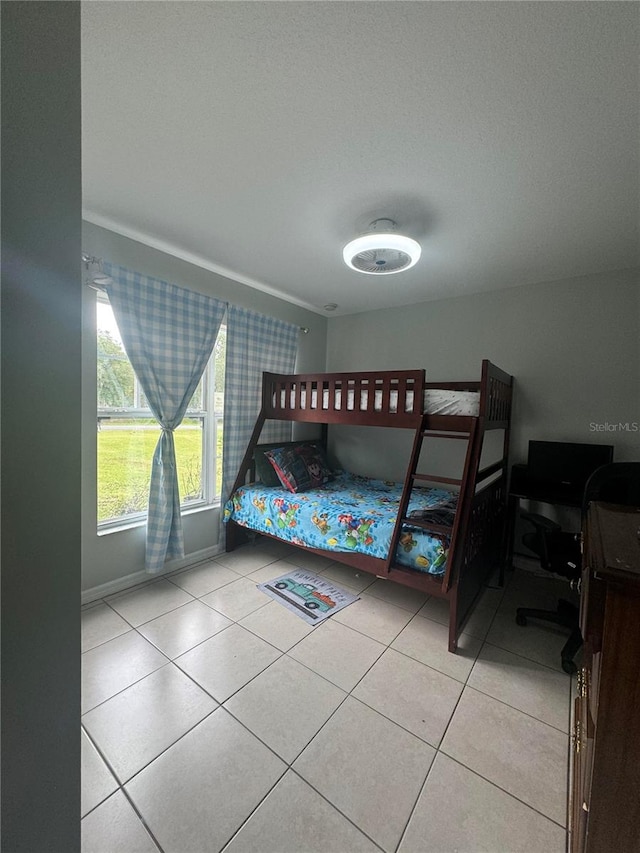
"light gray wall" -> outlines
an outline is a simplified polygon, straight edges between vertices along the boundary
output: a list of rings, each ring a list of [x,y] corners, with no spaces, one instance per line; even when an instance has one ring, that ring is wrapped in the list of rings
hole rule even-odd
[[[81,248],[80,4],[75,2],[10,2],[1,4],[2,60],[2,652],[2,850],[13,853],[73,853],[80,850],[80,528],[81,280],[78,261]]]
[[[640,432],[609,431],[593,432],[590,424],[640,423],[640,277],[637,271],[593,276],[429,302],[383,311],[373,311],[329,320],[327,347],[327,369],[333,371],[355,369],[426,368],[428,380],[441,381],[479,378],[481,360],[486,357],[516,377],[513,415],[512,461],[525,461],[528,439],[605,443],[614,443],[616,460],[640,459]],[[349,431],[340,434],[341,461],[347,466],[372,475],[395,478],[402,475],[409,449],[409,438],[405,431],[382,430],[378,436]]]
[[[85,222],[83,226],[83,251],[133,270],[183,286],[310,329],[308,334],[301,334],[297,364],[298,372],[324,371],[326,355],[326,318],[226,278],[98,226]],[[84,291],[83,378],[83,470],[82,557],[82,590],[99,590],[102,594],[141,579],[137,574],[144,571],[144,548],[145,530],[143,526],[97,535],[96,508],[96,375],[95,292],[87,287]],[[184,560],[167,564],[167,570],[200,559],[217,548],[219,528],[219,508],[213,508],[183,516],[186,555]]]

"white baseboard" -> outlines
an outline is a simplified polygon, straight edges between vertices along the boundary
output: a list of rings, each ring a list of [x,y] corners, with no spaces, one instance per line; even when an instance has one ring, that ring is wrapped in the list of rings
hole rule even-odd
[[[121,577],[82,591],[81,600],[82,605],[89,603],[142,584],[151,583],[174,572],[190,567],[223,553],[223,549],[219,544],[190,554],[182,558],[167,563],[164,570],[160,573],[150,574],[144,571],[140,571]]]

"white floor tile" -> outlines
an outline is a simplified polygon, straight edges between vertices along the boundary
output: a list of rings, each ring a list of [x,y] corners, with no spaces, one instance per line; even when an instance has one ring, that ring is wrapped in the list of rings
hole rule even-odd
[[[175,663],[220,703],[225,701],[280,656],[280,651],[240,626],[233,625],[176,659]]]
[[[369,587],[376,580],[375,576],[366,572],[361,572],[338,563],[332,563],[322,571],[322,575],[339,585],[343,584],[350,591],[354,591],[358,593]]]
[[[247,575],[273,562],[277,559],[272,552],[261,546],[245,545],[231,552],[225,553],[216,558],[215,561],[241,575]]]
[[[566,817],[568,737],[558,730],[475,690],[466,686],[441,746],[440,750],[559,824],[564,825]]]
[[[478,603],[473,608],[463,627],[463,632],[480,639],[484,639],[490,627],[495,615],[495,608],[490,606],[483,606]],[[420,616],[428,618],[445,625],[449,624],[449,605],[446,599],[432,597],[419,611]]]
[[[217,562],[213,561],[176,574],[171,576],[171,582],[193,596],[200,597],[238,579],[240,575]]]
[[[316,628],[289,651],[288,655],[346,691],[350,691],[385,650],[384,645],[337,622],[332,618]]]
[[[222,849],[286,770],[286,765],[224,710],[219,708],[134,778],[126,788],[165,853],[215,853]]]
[[[101,603],[82,611],[81,621],[82,631],[82,653],[97,646],[131,630],[131,626],[108,605]]]
[[[288,554],[284,559],[289,563],[311,572],[316,572],[320,573],[335,562],[331,557],[325,557],[311,553],[306,552],[300,549],[295,549],[292,553]]]
[[[136,627],[193,600],[191,596],[167,580],[162,579],[129,592],[123,592],[105,599],[109,604],[116,611],[133,626]]]
[[[491,609],[496,611],[504,597],[506,586],[501,587],[496,584],[495,586],[491,586],[487,585],[480,594],[477,601],[477,605]]]
[[[106,758],[121,782],[125,782],[166,749],[216,708],[218,704],[173,664],[168,664],[83,716],[82,721],[85,727]]]
[[[352,695],[396,723],[437,748],[443,736],[463,688],[460,682],[394,650],[388,648],[355,688]]]
[[[275,579],[282,575],[291,573],[293,562],[283,558],[277,559],[263,567],[246,575],[247,579],[256,579],[256,583],[261,583]],[[257,580],[258,576],[262,580]]]
[[[392,648],[405,654],[464,683],[467,678],[482,644],[482,640],[463,633],[459,638],[457,651],[453,654],[448,651],[448,627],[417,615],[404,629],[392,643]]]
[[[257,543],[254,547],[258,550],[271,555],[275,559],[281,559],[293,553],[298,549],[288,543],[264,536],[259,538]]]
[[[291,658],[284,656],[270,666],[226,702],[224,707],[228,710],[287,763],[291,763],[346,697],[345,692]]]
[[[246,579],[257,584],[266,583],[275,579],[281,575],[291,571],[292,564],[285,561],[278,561],[255,571],[246,576]]]
[[[565,732],[569,732],[570,686],[571,679],[563,672],[556,671],[497,647],[485,643],[475,664],[468,681],[468,685]]]
[[[377,641],[387,645],[396,637],[414,616],[410,611],[374,597],[363,595],[361,598],[335,614],[332,618],[341,623],[368,636]]]
[[[293,769],[386,851],[395,850],[435,754],[431,747],[350,696],[338,710],[293,765]]]
[[[419,611],[429,597],[427,594],[391,581],[383,579],[376,579],[371,585],[366,588],[364,595],[370,595],[407,610],[414,614]]]
[[[83,717],[106,760],[83,731],[82,848],[86,853],[159,853],[191,853],[371,853],[382,850],[403,853],[559,853],[563,849],[566,796],[567,724],[571,681],[560,669],[560,651],[568,632],[549,625],[516,626],[516,606],[555,606],[556,597],[568,593],[566,585],[518,571],[507,576],[507,589],[485,589],[453,655],[447,651],[447,607],[444,601],[306,553],[286,544],[261,538],[258,543],[109,598],[119,612],[101,601],[83,609]],[[256,585],[288,572],[292,565],[302,566],[361,596],[361,600],[314,628],[256,589]],[[126,784],[148,828],[119,788],[115,770]],[[437,744],[441,751],[427,777]]]
[[[462,627],[464,633],[478,638],[484,640],[494,620],[497,611],[492,607],[485,607],[477,604],[468,616]]]
[[[241,620],[239,624],[282,651],[287,651],[313,631],[314,627],[310,625],[276,601],[271,601],[265,606],[255,611]]]
[[[199,601],[194,600],[141,626],[138,631],[168,657],[173,659],[232,624],[231,620]]]
[[[428,600],[420,609],[418,612],[420,616],[426,617],[441,624],[448,625],[449,619],[449,604],[448,600],[432,596]]]
[[[138,816],[122,792],[118,791],[81,821],[81,853],[158,853],[158,848],[152,839]]]
[[[86,652],[82,656],[82,713],[85,713],[99,704],[167,663],[167,658],[134,630]]]
[[[379,853],[379,848],[375,845],[329,803],[292,771],[288,771],[225,849],[224,853],[303,853]]]
[[[511,611],[503,611],[502,604],[486,637],[486,641],[491,644],[534,661],[561,672],[561,651],[569,636],[569,630],[549,623],[542,623],[532,620],[525,626],[517,625],[515,619],[515,608]]]
[[[430,850],[439,853],[565,853],[565,831],[559,826],[440,752],[435,760],[397,853],[425,853]]]
[[[118,783],[83,730],[81,736],[81,816],[83,817],[114,792],[119,787]]]
[[[239,620],[271,601],[270,597],[256,587],[256,583],[243,577],[231,583],[202,597],[201,601],[233,621]]]

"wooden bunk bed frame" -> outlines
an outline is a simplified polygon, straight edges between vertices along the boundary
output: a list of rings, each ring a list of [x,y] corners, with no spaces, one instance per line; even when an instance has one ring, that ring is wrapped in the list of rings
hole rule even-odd
[[[350,552],[325,551],[300,545],[294,546],[355,568],[447,600],[449,604],[449,651],[455,652],[459,635],[476,599],[493,569],[502,566],[506,543],[507,479],[513,378],[487,360],[483,360],[480,381],[426,383],[424,370],[283,375],[263,373],[262,406],[233,488],[233,493],[256,475],[252,458],[265,422],[270,419],[321,424],[325,445],[328,424],[346,424],[413,429],[415,434],[394,531],[386,559]],[[445,574],[435,576],[395,563],[396,550],[404,524],[449,536],[450,544]],[[405,516],[414,485],[443,484],[460,487],[458,506],[452,527],[420,522]],[[417,471],[424,440],[430,437],[467,441],[462,478],[448,478]],[[423,409],[424,390],[479,391],[478,416],[424,414]],[[504,430],[502,455],[496,462],[479,469],[485,432],[498,429]],[[231,551],[247,538],[247,529],[230,519],[227,523],[226,551]]]

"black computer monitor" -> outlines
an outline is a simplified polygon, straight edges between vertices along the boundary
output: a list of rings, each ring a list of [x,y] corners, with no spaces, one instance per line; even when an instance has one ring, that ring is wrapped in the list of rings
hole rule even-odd
[[[591,474],[599,467],[612,462],[614,447],[609,445],[544,441],[533,441],[529,442],[528,461],[528,475],[531,480],[568,487],[578,490],[583,490]]]

